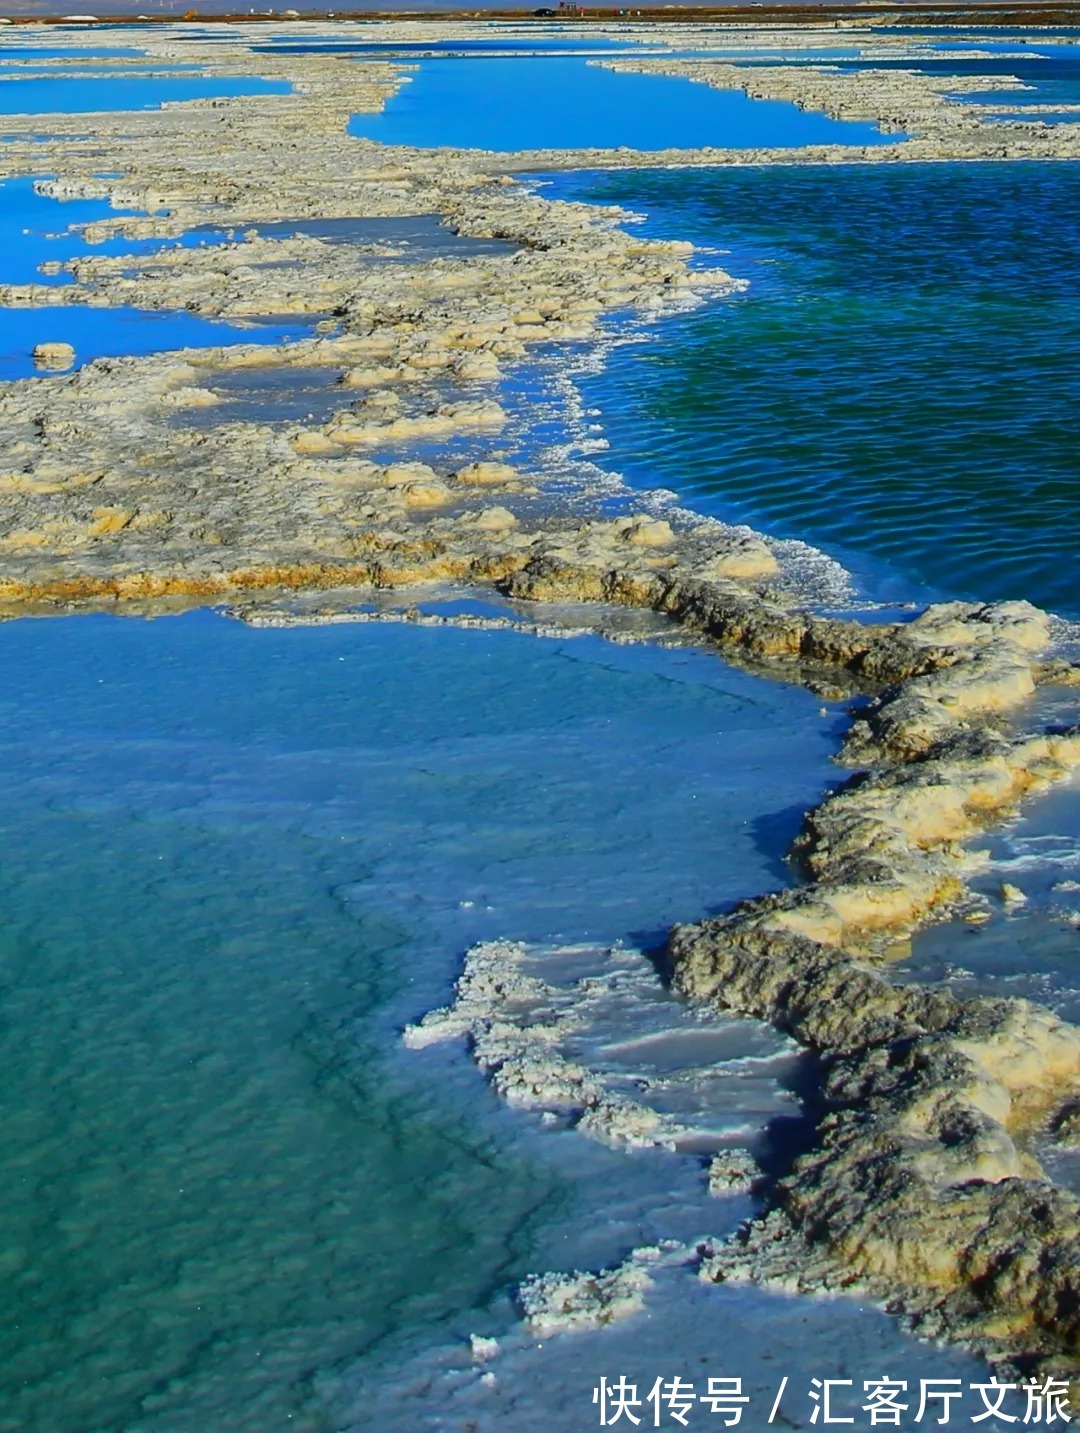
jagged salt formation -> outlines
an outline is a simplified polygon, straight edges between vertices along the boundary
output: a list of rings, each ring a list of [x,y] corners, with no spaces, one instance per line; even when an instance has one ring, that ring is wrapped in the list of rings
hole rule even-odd
[[[809,815],[798,845],[811,879],[803,888],[748,902],[726,917],[676,928],[669,942],[674,981],[682,994],[771,1022],[823,1057],[825,1069],[818,1143],[778,1186],[778,1212],[739,1246],[720,1250],[707,1266],[712,1277],[759,1277],[809,1286],[859,1279],[937,1334],[965,1339],[997,1358],[1019,1358],[1073,1378],[1080,1362],[1080,1200],[1051,1184],[1025,1146],[1025,1137],[1070,1104],[1080,1080],[1080,1032],[1041,1007],[1019,999],[959,999],[941,989],[893,985],[879,966],[888,944],[964,894],[960,841],[1080,765],[1080,730],[1017,737],[994,722],[1035,680],[1030,655],[1039,646],[1039,615],[1012,603],[1005,608],[931,610],[929,629],[952,635],[948,661],[887,691],[849,738],[849,750],[884,762],[876,773],[857,778]]]
[[[525,1322],[532,1333],[544,1337],[606,1326],[644,1311],[655,1272],[662,1267],[693,1262],[697,1251],[672,1241],[658,1245],[637,1248],[621,1263],[613,1268],[594,1272],[548,1273],[531,1276],[518,1287],[518,1300]]]
[[[776,1211],[737,1244],[720,1247],[704,1265],[707,1277],[767,1278],[804,1288],[860,1283],[904,1310],[930,1332],[971,1342],[993,1357],[1072,1376],[1077,1370],[1080,1201],[1051,1184],[1025,1146],[1025,1137],[1049,1124],[1067,1124],[1080,1082],[1080,1031],[1023,999],[962,1000],[941,989],[892,985],[883,966],[898,942],[930,917],[955,909],[965,894],[963,841],[1080,765],[1080,730],[1020,735],[1008,723],[1044,678],[1075,680],[1075,674],[1039,658],[1050,637],[1047,618],[1027,604],[943,604],[908,624],[870,627],[785,611],[721,585],[656,576],[632,583],[619,573],[600,578],[546,561],[510,580],[510,590],[556,600],[587,586],[595,598],[650,603],[743,652],[783,662],[799,659],[840,665],[885,688],[853,725],[845,747],[850,759],[876,763],[809,814],[797,849],[810,878],[804,886],[743,904],[730,915],[674,929],[669,944],[677,991],[731,1013],[771,1021],[821,1058],[825,1071],[818,1143],[779,1185]]]
[[[997,75],[934,75],[912,70],[866,68],[846,71],[826,64],[744,66],[721,59],[633,58],[602,59],[591,62],[617,72],[676,76],[717,89],[740,90],[751,98],[790,101],[805,110],[823,112],[833,119],[877,124],[883,133],[909,136],[902,144],[860,147],[846,151],[860,162],[899,160],[1074,157],[1079,152],[1074,127],[1049,125],[1031,120],[992,122],[989,116],[997,111],[961,101],[962,95],[1001,90],[1004,108],[1014,109],[1003,97],[1030,88],[1008,72]],[[821,149],[837,150],[838,146],[813,146],[814,159],[828,158]]]
[[[557,988],[524,970],[531,952],[521,943],[495,941],[482,943],[468,952],[452,1005],[429,1013],[418,1025],[406,1027],[404,1043],[415,1050],[447,1039],[468,1038],[476,1061],[500,1095],[515,1107],[572,1117],[579,1132],[608,1144],[627,1148],[672,1147],[677,1136],[686,1132],[676,1121],[608,1087],[603,1078],[558,1048],[585,1023],[582,1007],[585,1000],[603,1000],[610,983],[603,975],[576,982],[569,990]]]

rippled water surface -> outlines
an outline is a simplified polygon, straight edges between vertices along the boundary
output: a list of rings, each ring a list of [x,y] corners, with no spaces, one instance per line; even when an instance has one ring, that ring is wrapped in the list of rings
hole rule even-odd
[[[946,165],[911,167],[745,170],[673,175],[641,172],[560,181],[554,192],[624,204],[651,217],[647,229],[731,250],[714,260],[751,283],[746,294],[716,302],[664,327],[662,342],[616,349],[605,372],[585,384],[586,399],[598,408],[610,449],[600,460],[642,484],[667,486],[697,505],[821,545],[846,559],[871,585],[910,597],[920,583],[937,592],[991,598],[1025,597],[1071,616],[1080,615],[1075,559],[1080,541],[1080,456],[1073,419],[1080,393],[1080,168],[1066,164]]]
[[[396,625],[260,631],[200,613],[153,623],[97,617],[0,623],[0,908],[0,1273],[0,1433],[322,1433],[331,1428],[576,1430],[596,1423],[587,1395],[598,1374],[697,1375],[718,1352],[768,1407],[778,1374],[858,1376],[970,1370],[964,1356],[914,1346],[883,1316],[853,1305],[702,1287],[690,1272],[660,1290],[651,1317],[542,1351],[514,1329],[507,1289],[527,1271],[614,1262],[636,1243],[732,1228],[731,1201],[707,1200],[693,1160],[610,1153],[501,1109],[460,1048],[402,1054],[397,1028],[446,999],[466,946],[488,936],[649,946],[667,926],[790,879],[782,859],[804,811],[832,781],[838,711],[816,696],[729,670],[709,654]],[[559,181],[559,192],[626,203],[649,215],[647,229],[719,247],[750,292],[666,322],[662,344],[620,347],[584,386],[611,446],[603,460],[642,484],[843,554],[872,587],[1034,598],[1076,615],[1076,361],[1080,354],[1080,179],[1066,166],[591,175]],[[675,81],[619,76],[555,55],[542,63],[442,59],[425,66],[384,118],[386,136],[510,148],[557,144],[735,142],[725,114],[750,144],[856,135],[853,127]],[[189,317],[62,309],[9,312],[0,359],[24,373],[30,341],[73,336],[80,353],[138,350],[140,325],[171,324],[174,342],[221,340]],[[45,242],[40,230],[102,216],[99,204],[52,205],[22,182],[3,187],[6,278],[30,279],[40,258],[79,252],[78,236]],[[432,1373],[431,1345],[462,1351],[474,1327],[518,1342],[478,1418],[477,1388]],[[794,1090],[743,1070],[725,1115],[749,1137]],[[633,1084],[643,1055],[631,1022],[579,1037]],[[727,1027],[731,1064],[789,1053],[771,1032]],[[1032,979],[1072,951],[1071,897],[1050,956],[1040,928]],[[653,988],[661,1072],[675,1059],[664,991]],[[720,1057],[705,1063],[718,1089],[727,1078]]]
[[[841,68],[909,69],[936,76],[1008,75],[1022,81],[1024,89],[992,91],[961,95],[962,102],[984,103],[1008,109],[1010,103],[1047,105],[1080,103],[1080,45],[1046,45],[1040,52],[1037,37],[1031,47],[1035,54],[1016,56],[1017,46],[1010,46],[1011,54],[984,58],[901,58],[839,63]],[[992,48],[979,44],[978,49]]]

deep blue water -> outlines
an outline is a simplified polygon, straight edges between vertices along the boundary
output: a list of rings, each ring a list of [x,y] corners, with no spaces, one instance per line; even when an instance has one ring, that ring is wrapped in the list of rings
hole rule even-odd
[[[874,60],[870,62],[837,62],[842,69],[878,68],[912,69],[928,75],[957,75],[972,76],[1005,74],[1021,80],[1031,89],[957,95],[962,102],[987,103],[1006,110],[1010,103],[1055,105],[1080,103],[1080,45],[1047,46],[1039,57],[1002,58]]]
[[[642,486],[671,488],[693,505],[825,548],[855,568],[873,590],[897,596],[929,591],[962,597],[1027,598],[1073,617],[1080,616],[1080,455],[1073,420],[1080,398],[1080,166],[1049,163],[631,173],[568,177],[543,192],[620,203],[651,216],[648,230],[732,250],[717,260],[751,289],[666,324],[661,342],[616,349],[605,372],[584,382],[586,401],[597,409],[611,449],[599,460]]]
[[[672,77],[616,73],[575,58],[557,57],[538,64],[526,58],[446,58],[426,61],[378,115],[357,115],[350,122],[350,133],[387,143],[512,151],[539,148],[627,147],[648,150],[705,146],[756,147],[832,143],[866,144],[896,142],[871,124],[836,121],[820,114],[804,113],[791,103],[751,100],[740,92],[720,91]]]

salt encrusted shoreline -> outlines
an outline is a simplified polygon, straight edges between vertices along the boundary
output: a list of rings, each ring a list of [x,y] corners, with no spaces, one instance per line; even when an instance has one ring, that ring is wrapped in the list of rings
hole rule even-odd
[[[516,252],[379,266],[316,237],[243,237],[221,247],[73,261],[71,287],[6,286],[0,301],[182,308],[214,316],[334,315],[312,338],[276,348],[248,345],[92,363],[73,374],[6,384],[0,391],[0,594],[6,613],[66,610],[73,602],[222,597],[277,595],[284,589],[392,589],[450,581],[491,586],[519,602],[600,604],[650,611],[789,678],[838,681],[874,696],[845,739],[844,757],[867,770],[809,814],[799,847],[806,883],[671,934],[672,980],[685,996],[776,1023],[820,1056],[826,1073],[818,1144],[776,1188],[774,1213],[705,1264],[711,1277],[773,1277],[811,1287],[857,1279],[872,1284],[938,1333],[979,1343],[991,1356],[1076,1375],[1080,1349],[1080,1203],[1050,1183],[1023,1147],[1024,1134],[1056,1119],[1080,1089],[1080,1031],[1024,1000],[960,1000],[939,989],[891,985],[882,972],[896,941],[965,898],[964,840],[1080,765],[1080,732],[1021,731],[1037,683],[1076,683],[1076,668],[1048,659],[1049,621],[1027,604],[937,606],[909,624],[864,625],[800,611],[771,546],[741,531],[635,513],[584,522],[494,455],[450,469],[415,460],[415,443],[468,433],[497,435],[507,418],[489,385],[534,344],[588,340],[611,310],[659,312],[731,281],[689,269],[690,246],[641,240],[617,228],[618,212],[544,202],[507,178],[519,168],[1074,156],[1077,142],[1059,127],[990,124],[942,98],[943,83],[886,70],[855,76],[820,69],[741,72],[721,61],[617,60],[615,67],[651,68],[888,123],[917,137],[894,146],[801,150],[511,155],[393,149],[343,137],[349,113],[376,110],[408,74],[404,64],[251,54],[242,44],[187,47],[157,32],[147,43],[156,62],[181,52],[222,72],[291,77],[299,94],[186,104],[130,115],[71,116],[25,119],[0,118],[0,175],[59,173],[41,188],[58,196],[95,195],[147,212],[93,225],[89,238],[172,236],[202,224],[243,229],[267,220],[442,213],[462,235],[508,240]],[[193,423],[220,404],[229,374],[321,369],[335,398],[320,421]]]

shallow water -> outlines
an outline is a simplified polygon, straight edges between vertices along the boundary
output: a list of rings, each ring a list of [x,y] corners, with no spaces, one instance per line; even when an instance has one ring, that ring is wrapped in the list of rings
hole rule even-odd
[[[0,62],[18,59],[53,59],[72,60],[122,58],[136,58],[144,54],[143,50],[128,46],[99,46],[84,48],[51,47],[16,44],[12,45],[0,45]]]
[[[865,1381],[891,1377],[908,1383],[898,1426],[910,1431],[936,1425],[934,1414],[915,1420],[921,1380],[953,1379],[962,1400],[951,1406],[953,1426],[965,1426],[986,1407],[969,1385],[987,1381],[987,1370],[968,1354],[911,1340],[882,1309],[847,1297],[808,1299],[758,1287],[704,1286],[689,1268],[659,1271],[644,1314],[624,1324],[545,1339],[502,1338],[498,1355],[486,1370],[471,1366],[461,1350],[443,1349],[438,1356],[396,1358],[372,1384],[347,1371],[341,1377],[340,1405],[351,1412],[348,1433],[365,1433],[373,1427],[391,1433],[578,1433],[600,1426],[594,1392],[603,1376],[609,1388],[625,1377],[642,1428],[709,1429],[735,1426],[703,1400],[711,1377],[738,1378],[746,1405],[738,1425],[749,1433],[766,1433],[767,1428],[808,1429],[823,1426],[811,1379],[846,1381],[830,1391],[830,1418],[862,1433],[876,1425],[866,1407]],[[659,1377],[667,1387],[677,1376],[694,1399],[681,1426],[663,1402],[655,1414],[647,1396]],[[1026,1400],[1011,1393],[1004,1407],[1019,1425]],[[623,1415],[614,1426],[630,1426]],[[775,1418],[769,1415],[779,1394]]]
[[[650,217],[644,231],[692,239],[715,250],[711,261],[750,281],[749,291],[667,324],[661,342],[616,348],[605,371],[582,385],[610,447],[594,460],[626,475],[637,487],[668,487],[692,505],[784,535],[800,536],[846,561],[874,595],[1027,598],[1072,617],[1080,616],[1074,557],[1080,543],[1080,465],[1070,415],[1080,397],[1080,168],[1064,164],[945,165],[874,168],[740,170],[672,175],[642,172],[561,179],[541,192],[623,204]]]
[[[551,56],[540,62],[526,58],[444,58],[420,62],[409,83],[388,101],[382,114],[353,116],[349,127],[352,134],[387,143],[513,151],[540,148],[611,148],[623,146],[645,150],[709,145],[736,147],[788,147],[816,143],[864,144],[894,142],[870,124],[832,120],[821,114],[805,113],[789,102],[751,100],[740,92],[719,91],[678,78],[613,72],[580,59]]]
[[[352,54],[371,55],[450,52],[467,54],[509,50],[531,52],[534,57],[568,50],[577,51],[607,50],[616,51],[636,50],[637,46],[631,41],[572,34],[568,35],[533,34],[526,31],[516,30],[505,35],[477,39],[413,41],[353,41],[325,38],[299,43],[290,37],[260,48],[275,54],[309,53]]]
[[[235,323],[206,319],[184,312],[154,312],[124,306],[104,307],[61,305],[3,309],[0,327],[0,380],[22,379],[36,374],[30,353],[39,342],[69,342],[74,346],[78,365],[100,357],[156,353],[184,347],[203,347],[234,343],[272,343],[299,338],[310,332],[310,326],[297,321]],[[106,201],[70,199],[61,203],[36,193],[31,178],[0,182],[0,283],[38,283],[61,288],[72,281],[68,274],[40,274],[39,265],[48,260],[61,262],[81,255],[141,252],[160,247],[160,239],[135,242],[122,237],[90,246],[76,227],[117,215]],[[192,245],[205,241],[196,231],[169,242]]]
[[[19,178],[0,181],[0,282],[16,284],[35,283],[62,285],[71,281],[68,275],[45,276],[39,272],[39,265],[46,260],[63,261],[84,253],[108,253],[109,246],[90,247],[78,232],[67,232],[77,226],[116,216],[117,211],[102,200],[68,200],[60,203],[35,192],[33,178]]]
[[[164,104],[196,99],[263,94],[288,94],[292,88],[287,82],[240,77],[194,76],[174,77],[166,75],[149,78],[128,78],[122,75],[106,78],[33,78],[21,80],[7,79],[0,72],[0,114],[9,115],[73,114],[158,109]]]
[[[309,335],[310,327],[289,323],[241,323],[212,320],[181,312],[153,312],[122,306],[103,310],[96,307],[62,306],[4,310],[0,343],[0,381],[38,376],[32,357],[33,347],[42,342],[68,342],[75,348],[75,368],[101,357],[138,356],[171,351],[186,347],[205,347],[239,343],[272,343],[292,341]]]
[[[1020,79],[1027,88],[1020,90],[1001,90],[960,94],[954,96],[961,103],[990,104],[1007,110],[1011,103],[1055,106],[1080,102],[1080,45],[1047,45],[1043,51],[1030,56],[1015,57],[1015,46],[1010,57],[943,59],[919,57],[900,59],[886,59],[852,63],[840,62],[838,68],[910,69],[926,74],[942,76],[1008,75]],[[1038,51],[1037,38],[1032,47]]]
[[[898,979],[942,984],[963,996],[1011,997],[1032,1000],[1051,1009],[1069,1022],[1080,1023],[1080,780],[1074,780],[1024,807],[1016,820],[975,840],[971,846],[986,853],[985,863],[970,883],[982,901],[982,922],[956,920],[927,928],[913,939],[911,957],[896,973]],[[1080,1195],[1080,1144],[1059,1144],[1044,1130],[1036,1133],[1031,1147],[1050,1177]],[[1077,715],[1073,702],[1068,714],[1074,723]]]
[[[202,614],[149,624],[100,618],[0,625],[4,767],[0,1027],[10,1137],[0,1144],[7,1276],[3,1428],[40,1433],[306,1428],[577,1430],[597,1422],[588,1397],[598,1375],[743,1373],[762,1428],[779,1371],[805,1375],[785,1418],[806,1423],[806,1377],[978,1375],[965,1356],[914,1345],[876,1310],[742,1290],[704,1290],[684,1270],[663,1281],[646,1317],[621,1329],[536,1349],[514,1326],[506,1286],[529,1270],[614,1260],[639,1241],[729,1230],[747,1205],[704,1207],[693,1161],[583,1149],[575,1136],[499,1110],[460,1050],[400,1054],[395,1027],[445,999],[465,946],[484,935],[651,943],[668,924],[789,879],[780,856],[825,783],[839,716],[807,693],[755,681],[704,655],[507,635],[361,626],[258,633]],[[953,174],[924,192],[908,176],[830,175],[768,175],[674,176],[615,177],[671,233],[734,243],[752,294],[666,326],[665,349],[616,350],[609,375],[589,380],[616,467],[721,511],[857,552],[871,580],[911,596],[922,582],[957,591],[945,536],[916,521],[908,466],[960,425],[957,452],[972,452],[970,423],[985,422],[1002,362],[1029,346],[1053,404],[1070,358],[1075,199],[1025,191],[1030,213],[1018,229],[1019,177],[1005,168],[983,178],[1013,194],[997,206]],[[633,1017],[617,1030],[586,1031],[578,1049],[632,1083],[644,1060],[676,1069],[695,1039],[668,1031],[646,1051]],[[738,1069],[745,1124],[770,1118],[778,1086],[745,1064],[777,1053],[773,1035],[729,1028],[700,1038]],[[986,596],[979,544],[1002,498],[944,468],[966,520],[971,585]],[[1015,463],[1045,421],[1025,369],[1021,414],[1000,413],[982,451],[999,462],[1011,421]],[[453,1367],[473,1328],[505,1338],[509,1355],[491,1386]],[[959,386],[936,406],[930,380],[951,350],[955,321],[972,325],[971,345],[941,370]],[[1065,506],[1034,526],[1058,576],[1070,515]],[[989,334],[999,357],[977,369],[973,397],[956,376]],[[758,449],[764,465],[732,493],[726,466]],[[857,513],[839,510],[830,465],[842,457]],[[1038,543],[1017,578],[1039,580]],[[792,499],[790,451],[807,454]],[[1037,251],[1052,231],[1057,269]],[[898,510],[905,541],[887,548]],[[102,310],[60,310],[102,324]],[[902,440],[910,458],[877,451]]]
[[[20,76],[36,78],[76,79],[80,78],[97,79],[163,77],[201,71],[203,67],[200,61],[179,62],[167,60],[155,61],[147,57],[143,64],[124,64],[121,68],[103,64],[100,68],[86,67],[79,52],[72,56],[57,55],[50,58],[62,60],[60,65],[27,64],[23,58],[0,53],[0,79],[16,79]],[[63,69],[68,63],[71,67],[70,72]]]
[[[955,921],[929,927],[914,939],[912,958],[898,969],[902,979],[944,980],[958,990],[996,995],[1021,995],[1049,1005],[1069,1021],[1080,1022],[1080,798],[1080,778],[1075,777],[1034,801],[1024,803],[1015,819],[976,838],[969,845],[980,856],[970,884],[980,899],[985,920],[974,923]],[[1029,724],[1059,730],[1078,721],[1075,691],[1045,686],[1026,715]]]
[[[520,635],[366,626],[255,632],[204,613],[152,623],[93,617],[0,626],[4,858],[0,1035],[6,1128],[0,1154],[5,1300],[2,1428],[38,1433],[125,1429],[324,1427],[311,1374],[397,1335],[478,1317],[509,1280],[561,1256],[542,1232],[574,1209],[550,1150],[519,1148],[521,1122],[500,1113],[461,1054],[393,1057],[393,1024],[441,1002],[466,944],[486,935],[587,939],[648,937],[672,920],[783,879],[777,863],[804,806],[820,792],[837,717],[818,716],[818,698],[733,672],[705,653],[616,647],[594,638],[544,642]],[[642,1235],[631,1211],[607,1225],[608,1258]],[[610,1187],[617,1155],[580,1157]],[[776,772],[771,732],[781,729],[789,760]],[[620,1197],[632,1204],[636,1167],[628,1160]]]

